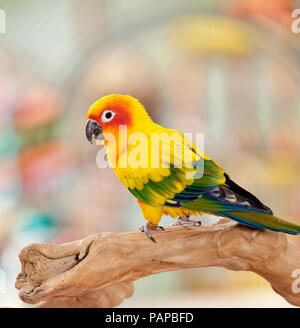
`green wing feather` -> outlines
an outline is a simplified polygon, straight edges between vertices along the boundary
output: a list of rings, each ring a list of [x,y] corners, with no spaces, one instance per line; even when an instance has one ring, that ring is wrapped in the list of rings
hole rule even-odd
[[[207,157],[201,156],[194,145],[190,150],[198,155],[198,160],[193,163],[192,179],[186,177],[186,173],[191,173],[191,168],[176,168],[172,162],[170,164],[170,171],[168,176],[163,178],[160,182],[155,182],[150,179],[139,191],[137,188],[129,188],[129,191],[138,199],[152,206],[165,206],[185,208],[191,210],[207,212],[229,218],[245,225],[256,228],[262,228],[294,234],[300,233],[300,226],[275,217],[271,209],[262,203],[253,195],[233,182],[220,166]],[[199,175],[198,167],[202,168],[201,175]]]

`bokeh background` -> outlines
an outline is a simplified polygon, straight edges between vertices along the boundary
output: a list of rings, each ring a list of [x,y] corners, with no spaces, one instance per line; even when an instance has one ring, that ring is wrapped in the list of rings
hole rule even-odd
[[[293,9],[300,8],[300,1],[280,0],[207,1],[141,0],[75,0],[53,1],[24,0],[20,1],[0,0],[0,8],[6,12],[6,34],[0,34],[0,306],[29,307],[19,300],[13,284],[20,267],[17,255],[23,246],[35,242],[62,243],[81,238],[92,233],[104,231],[122,232],[136,229],[144,223],[138,206],[110,169],[99,169],[96,164],[97,149],[87,142],[84,131],[88,107],[98,98],[109,93],[129,94],[140,99],[157,122],[184,132],[205,132],[205,152],[222,165],[234,180],[257,195],[281,217],[300,223],[300,185],[299,176],[300,154],[300,34],[294,34],[291,29]],[[251,273],[233,272],[217,268],[204,268],[159,274],[139,280],[135,285],[135,295],[120,306],[206,307],[215,306],[263,307],[270,306],[286,307],[291,306],[277,295],[263,279]],[[166,217],[161,224],[168,225],[171,221]],[[210,218],[202,217],[207,223],[212,222]]]

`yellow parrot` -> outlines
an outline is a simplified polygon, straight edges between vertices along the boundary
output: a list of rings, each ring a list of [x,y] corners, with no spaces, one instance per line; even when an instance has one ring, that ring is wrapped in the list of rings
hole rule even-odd
[[[163,127],[153,122],[143,106],[138,100],[128,95],[113,94],[101,98],[92,105],[87,114],[86,134],[87,138],[92,144],[103,143],[107,150],[107,158],[115,173],[119,179],[137,200],[144,217],[148,222],[141,228],[151,240],[155,241],[150,230],[164,230],[158,225],[163,215],[169,215],[173,218],[178,218],[178,223],[196,225],[200,222],[190,220],[190,215],[200,216],[203,212],[231,219],[253,228],[261,228],[293,234],[300,234],[300,226],[283,220],[273,215],[271,209],[265,205],[253,195],[232,181],[227,173],[215,162],[207,156],[194,144],[179,131]]]

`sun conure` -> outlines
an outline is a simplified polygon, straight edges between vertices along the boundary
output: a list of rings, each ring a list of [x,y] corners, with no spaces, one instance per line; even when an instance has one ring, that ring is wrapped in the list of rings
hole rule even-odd
[[[151,234],[151,230],[164,228],[158,226],[163,214],[179,219],[178,223],[193,224],[196,222],[189,219],[189,215],[199,215],[207,213],[231,219],[253,228],[261,228],[293,234],[300,234],[300,226],[283,220],[273,215],[272,211],[252,194],[233,182],[229,176],[218,164],[208,157],[194,144],[179,131],[163,127],[153,122],[140,102],[131,96],[114,94],[103,97],[94,103],[89,110],[87,116],[86,135],[89,141],[94,144],[100,139],[107,149],[107,157],[116,175],[137,200],[144,217],[148,222],[142,229],[150,239],[154,240]]]

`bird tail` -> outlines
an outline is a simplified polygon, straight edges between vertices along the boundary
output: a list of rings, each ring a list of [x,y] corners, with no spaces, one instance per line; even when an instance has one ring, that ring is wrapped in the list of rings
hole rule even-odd
[[[275,216],[268,214],[250,212],[222,211],[223,212],[218,212],[218,214],[228,218],[236,221],[242,224],[255,228],[264,228],[269,230],[282,232],[295,235],[300,233],[300,226],[290,222],[281,219]]]

